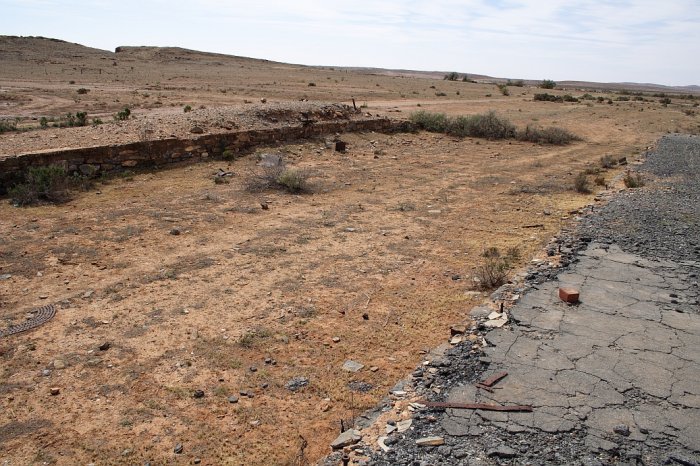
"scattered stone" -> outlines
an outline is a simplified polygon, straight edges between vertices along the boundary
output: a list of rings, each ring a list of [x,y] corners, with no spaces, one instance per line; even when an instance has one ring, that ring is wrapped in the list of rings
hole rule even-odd
[[[51,387],[50,389],[50,393],[52,396],[56,396],[60,394],[60,388],[56,387]]]
[[[341,338],[336,336],[332,338],[332,341],[336,343],[340,342],[341,339],[339,339]]]
[[[94,294],[94,290],[87,290],[82,296],[83,299],[88,299]]]
[[[42,371],[42,376],[47,377],[51,375],[51,370],[49,369],[45,369],[43,370]]]
[[[416,440],[416,444],[420,446],[437,446],[444,445],[445,442],[443,437],[436,436],[432,436],[430,437],[426,437],[420,438]]]
[[[285,384],[285,388],[291,391],[295,391],[308,385],[309,383],[309,379],[305,377],[294,377]]]
[[[487,452],[487,456],[507,459],[508,458],[513,458],[517,456],[517,452],[513,449],[507,446],[500,446],[497,448],[492,449]]]
[[[346,360],[343,365],[342,368],[347,371],[352,372],[357,372],[363,369],[364,365],[358,362],[351,360]]]
[[[198,126],[193,126],[190,130],[191,133],[196,134],[202,134],[204,133],[204,129]]]
[[[181,230],[180,229],[176,227],[176,228],[171,229],[169,233],[172,235],[176,236],[181,234]]]
[[[63,369],[66,367],[65,362],[59,359],[55,359],[53,363],[53,368],[56,369]]]
[[[11,278],[13,276],[10,274],[3,274],[1,275],[0,276],[0,280],[7,280]]]
[[[630,430],[628,426],[624,424],[620,424],[613,427],[613,432],[620,435],[627,437],[631,434]]]
[[[469,313],[471,317],[478,319],[482,319],[488,317],[489,315],[492,311],[490,308],[483,306],[478,306],[474,308],[469,312]]]
[[[411,426],[412,424],[412,419],[406,419],[408,420],[403,420],[396,423],[397,431],[400,433],[406,432]]]
[[[390,448],[384,443],[387,438],[386,436],[382,436],[377,439],[377,443],[380,448],[385,452],[391,451],[390,450]]]
[[[466,333],[467,331],[467,326],[463,324],[458,324],[456,325],[451,325],[450,330],[451,336],[461,335]]]
[[[353,429],[349,429],[338,436],[331,444],[332,449],[335,450],[343,448],[347,446],[353,445],[357,443],[362,439],[362,435],[358,431]]]
[[[193,396],[195,398],[203,398],[205,395],[204,391],[200,389],[198,389],[194,391]]]
[[[111,343],[109,342],[104,342],[98,347],[100,351],[106,351],[111,348]]]
[[[173,450],[175,454],[182,454],[184,450],[183,446],[181,443],[177,443]]]
[[[238,403],[239,399],[239,397],[234,395],[232,395],[228,397],[228,402],[232,404]]]
[[[258,369],[256,368],[258,367],[252,366],[249,368],[250,372],[256,373]]]

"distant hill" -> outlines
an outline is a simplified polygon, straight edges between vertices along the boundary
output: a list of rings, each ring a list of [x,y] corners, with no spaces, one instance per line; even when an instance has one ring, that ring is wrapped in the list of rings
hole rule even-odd
[[[48,63],[72,64],[82,66],[94,60],[110,60],[173,63],[184,62],[207,66],[236,65],[314,68],[331,68],[331,66],[316,67],[275,62],[268,60],[192,50],[176,47],[134,46],[121,46],[116,48],[114,52],[89,47],[56,39],[37,36],[20,37],[14,36],[0,36],[0,64],[6,65],[32,62],[37,64]],[[596,90],[624,90],[653,92],[700,93],[700,85],[670,86],[648,83],[601,83],[570,80],[557,82],[560,87]],[[362,67],[354,67],[332,66],[332,68],[357,73],[437,79],[442,79],[448,73],[444,71],[427,71]],[[507,79],[459,71],[460,76],[466,76],[470,79],[480,82],[504,83]],[[540,81],[534,80],[522,80],[529,85],[535,85]],[[4,76],[0,66],[0,78]]]

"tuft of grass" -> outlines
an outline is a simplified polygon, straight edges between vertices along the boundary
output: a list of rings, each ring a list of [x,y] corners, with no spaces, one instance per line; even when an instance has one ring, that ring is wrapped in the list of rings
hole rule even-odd
[[[586,172],[581,172],[574,178],[574,190],[579,193],[584,194],[590,194],[591,190]]]
[[[566,145],[572,142],[581,140],[582,139],[565,129],[557,127],[552,127],[542,128],[532,125],[528,125],[524,131],[518,133],[518,139],[522,141],[527,141],[536,143],[558,145]]]
[[[608,154],[601,157],[600,161],[602,168],[609,169],[614,167],[618,162],[614,158],[614,157]]]
[[[477,287],[482,290],[489,290],[494,289],[504,284],[507,280],[508,271],[510,267],[508,262],[506,259],[498,257],[487,257],[477,269],[476,274],[477,280]]]
[[[623,179],[624,184],[628,188],[637,188],[642,187],[646,184],[640,173],[633,174],[628,170]]]
[[[290,169],[283,166],[274,166],[272,167],[265,167],[260,171],[252,173],[245,182],[245,189],[251,192],[259,192],[271,189],[277,189],[293,193],[306,193],[312,191],[308,182],[309,172],[305,170],[295,169]]]

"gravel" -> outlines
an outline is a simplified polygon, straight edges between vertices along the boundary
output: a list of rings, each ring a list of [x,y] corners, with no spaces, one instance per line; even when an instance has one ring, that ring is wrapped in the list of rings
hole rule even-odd
[[[695,296],[699,296],[697,274],[700,270],[700,137],[670,135],[662,138],[655,149],[647,154],[644,163],[636,169],[647,182],[645,187],[626,190],[612,197],[604,207],[583,209],[578,226],[564,232],[547,248],[550,255],[561,254],[563,267],[577,261],[577,252],[583,249],[592,241],[605,244],[617,244],[625,251],[651,259],[672,260],[683,267],[690,277]],[[427,411],[415,412],[411,429],[403,434],[392,434],[386,443],[392,445],[390,452],[375,451],[364,464],[379,465],[433,465],[574,464],[581,465],[640,464],[640,452],[631,444],[613,452],[595,455],[587,448],[581,431],[553,434],[542,432],[509,432],[506,426],[484,424],[479,432],[467,437],[452,437],[440,426],[441,411]],[[431,362],[432,373],[421,367],[415,370],[409,382],[414,385],[417,394],[431,401],[444,401],[435,389],[444,394],[455,386],[473,384],[487,368],[487,364],[480,362],[478,350],[474,351],[468,342],[452,347],[441,360]],[[525,285],[506,291],[520,293],[561,273],[563,268],[550,268],[545,264],[534,265],[525,275]],[[665,452],[662,445],[657,457],[665,459],[664,464],[699,464],[671,450]],[[420,447],[415,444],[416,439],[430,436],[444,437],[449,447]],[[628,429],[622,425],[615,428],[622,440],[629,434]],[[365,451],[371,450],[368,446],[359,446]],[[498,299],[502,290],[493,296]]]

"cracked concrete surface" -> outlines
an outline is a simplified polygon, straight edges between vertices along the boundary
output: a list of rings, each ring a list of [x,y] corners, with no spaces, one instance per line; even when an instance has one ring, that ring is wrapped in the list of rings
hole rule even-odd
[[[517,413],[447,410],[441,421],[446,433],[456,436],[477,436],[486,423],[514,432],[562,433],[576,430],[584,433],[586,446],[592,451],[614,451],[621,442],[634,442],[642,449],[677,449],[692,458],[700,458],[700,316],[697,304],[697,286],[692,286],[687,271],[700,269],[700,263],[686,260],[681,264],[666,260],[651,260],[623,252],[618,246],[592,243],[580,256],[580,260],[559,277],[528,293],[510,312],[517,325],[489,332],[485,358],[491,365],[487,375],[506,370],[509,376],[497,384],[493,394],[468,385],[450,389],[448,402],[491,402],[499,404],[532,404],[533,413]],[[557,298],[559,286],[572,286],[580,289],[581,303],[569,306]]]

